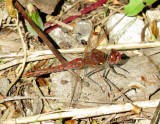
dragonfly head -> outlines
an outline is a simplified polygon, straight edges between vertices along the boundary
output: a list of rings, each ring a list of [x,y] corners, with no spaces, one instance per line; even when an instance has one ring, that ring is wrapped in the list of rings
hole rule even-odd
[[[121,55],[123,55],[114,49],[111,49],[111,51],[108,56],[107,59],[107,60],[110,65],[117,64],[120,62],[121,58]]]

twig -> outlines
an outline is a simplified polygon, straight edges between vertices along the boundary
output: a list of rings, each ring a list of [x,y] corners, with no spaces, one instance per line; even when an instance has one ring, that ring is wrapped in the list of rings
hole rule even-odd
[[[106,46],[98,46],[97,49],[104,49],[108,50],[112,49],[121,50],[127,50],[136,49],[145,48],[160,47],[160,42],[155,42],[151,43],[141,43],[125,44],[110,45]],[[55,57],[50,50],[44,50],[42,51],[34,51],[36,52],[27,51],[27,56],[28,54],[27,61],[28,62],[36,61],[40,60],[53,58]],[[74,53],[78,54],[76,53],[83,53],[83,52],[85,48],[74,48],[70,49],[59,49],[60,53],[65,54]],[[15,65],[22,63],[22,60],[20,59],[16,59],[18,60],[14,60],[10,62],[0,65],[0,70],[2,70]],[[14,57],[19,57],[23,56],[23,53],[20,52],[20,53],[2,54],[0,56],[1,59],[5,58]]]
[[[153,117],[150,123],[151,124],[158,124],[160,121],[160,101],[159,104],[156,109]]]
[[[20,100],[31,99],[36,99],[36,98],[40,99],[44,100],[42,99],[56,100],[61,100],[61,99],[57,97],[52,97],[54,96],[50,97],[40,96],[36,97],[28,96],[11,96],[13,97],[8,97],[1,99],[0,100],[0,104],[5,102],[12,101]],[[63,100],[64,100],[64,99],[63,98]]]
[[[110,49],[123,50],[127,50],[142,49],[157,47],[160,47],[160,43],[159,41],[155,41],[155,42],[146,43],[142,42],[144,43],[139,43],[123,44],[119,44],[104,46],[98,46],[97,49],[102,50],[100,49],[112,50]],[[85,48],[83,46],[82,48],[78,48],[64,49],[58,49],[59,52],[63,54],[72,54],[83,53]],[[50,55],[53,53],[49,50],[44,50],[40,51],[36,51],[32,52],[33,51],[27,51],[27,54],[29,58],[40,56],[46,55]],[[17,53],[4,54],[0,54],[0,59],[7,58],[18,57],[22,57],[23,55],[22,51],[21,53],[20,51],[17,55]],[[54,54],[53,56],[55,57]]]
[[[104,46],[99,46],[98,49],[108,49],[111,50],[109,49],[123,50],[139,49],[141,48],[141,49],[145,48],[160,47],[160,42],[158,41],[157,41],[153,43],[137,43],[123,44],[112,45]]]
[[[119,113],[124,112],[131,111],[133,108],[132,104],[128,103],[124,104],[112,105],[110,105],[98,107],[93,108],[81,109],[70,109],[63,112],[41,114],[28,117],[24,117],[12,119],[8,119],[8,120],[2,122],[2,124],[17,123],[15,124],[30,123],[40,121],[48,120],[52,119],[67,118],[77,119],[80,118],[85,118],[97,116],[106,115],[106,114]],[[143,109],[147,108],[156,107],[158,106],[160,100],[152,100],[148,101],[144,101],[136,102],[132,103],[138,106],[143,108]]]
[[[15,65],[22,63],[24,61],[21,59],[18,59],[14,60],[10,62],[0,65],[0,70],[2,70]],[[53,58],[56,56],[53,55],[46,55],[42,56],[38,56],[34,58],[35,57],[27,57],[27,61],[25,62],[29,62],[41,60]]]
[[[80,13],[81,15],[71,16],[61,22],[68,23],[72,21],[78,17],[84,14],[88,13],[99,7],[107,2],[107,0],[99,0],[99,1],[95,3],[88,7],[87,7],[80,11]],[[52,30],[60,26],[56,25],[55,25],[53,26],[48,28],[44,31],[47,33],[51,32]]]
[[[54,20],[54,24],[55,23],[68,30],[72,31],[73,29],[73,27],[63,22],[56,20]]]

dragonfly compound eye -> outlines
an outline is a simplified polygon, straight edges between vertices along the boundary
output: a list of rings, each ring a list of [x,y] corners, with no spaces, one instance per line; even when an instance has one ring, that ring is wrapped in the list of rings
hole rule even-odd
[[[113,49],[112,49],[109,55],[108,54],[108,59],[107,59],[110,65],[111,64],[117,64],[121,59],[121,54],[117,51]]]
[[[121,59],[121,54],[118,52],[117,51],[116,58],[115,64],[119,63]]]

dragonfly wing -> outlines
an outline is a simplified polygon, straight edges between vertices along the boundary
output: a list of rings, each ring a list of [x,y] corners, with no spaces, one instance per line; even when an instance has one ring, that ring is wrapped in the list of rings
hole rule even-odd
[[[90,35],[89,41],[88,41],[86,46],[85,49],[84,53],[86,53],[84,55],[89,53],[93,50],[92,49],[96,48],[96,45],[98,45],[97,42],[98,44],[99,35],[101,31],[101,28],[99,26],[94,30],[96,31],[92,32],[91,37]]]

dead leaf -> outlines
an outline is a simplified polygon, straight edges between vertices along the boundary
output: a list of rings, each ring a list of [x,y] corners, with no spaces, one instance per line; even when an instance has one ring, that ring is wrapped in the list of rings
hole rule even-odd
[[[31,0],[33,1],[27,0],[18,0],[25,8],[26,4],[26,3],[30,2],[38,8],[39,8],[41,12],[48,14],[52,14],[54,11],[57,5],[60,1],[61,0]]]
[[[44,60],[40,61],[33,67],[34,69],[38,69],[45,64],[46,64],[47,60]]]
[[[154,20],[150,23],[150,28],[152,35],[153,35],[157,38],[159,35],[159,30],[157,26],[157,22],[158,21]]]
[[[120,0],[113,0],[113,4],[116,5],[120,5],[122,4],[118,1]]]
[[[146,77],[142,76],[141,75],[142,82],[143,80],[146,84],[151,85],[155,85],[157,83],[149,81]]]
[[[48,86],[49,85],[47,80],[44,78],[40,77],[39,76],[36,80],[38,86],[42,87],[43,86]]]
[[[134,114],[139,114],[142,110],[142,108],[138,106],[134,105],[133,106],[132,112],[136,113]]]
[[[75,124],[75,120],[68,120],[64,122],[66,123],[64,124]]]
[[[139,82],[132,82],[127,86],[131,89],[138,89],[142,91],[145,91],[146,89],[144,85]]]

